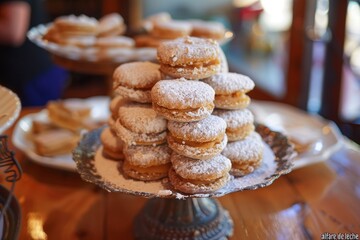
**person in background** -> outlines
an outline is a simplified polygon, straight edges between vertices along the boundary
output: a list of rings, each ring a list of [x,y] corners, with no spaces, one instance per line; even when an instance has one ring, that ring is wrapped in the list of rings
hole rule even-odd
[[[14,91],[20,98],[23,106],[40,106],[45,105],[47,101],[60,98],[68,77],[68,73],[64,70],[52,64],[49,54],[44,50],[32,43],[26,36],[27,32],[30,28],[39,24],[47,22],[43,4],[43,0],[0,0],[0,84]]]

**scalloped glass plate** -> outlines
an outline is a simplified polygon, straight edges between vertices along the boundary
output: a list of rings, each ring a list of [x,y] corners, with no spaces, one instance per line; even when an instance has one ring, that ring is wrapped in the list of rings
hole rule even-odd
[[[39,112],[27,115],[21,118],[16,125],[13,133],[12,140],[14,145],[28,156],[30,160],[34,162],[45,166],[50,167],[71,171],[75,171],[76,165],[72,158],[71,154],[60,155],[52,157],[48,157],[42,156],[36,153],[34,149],[34,146],[29,136],[31,134],[32,122],[34,120],[48,120],[47,114],[47,110],[45,109]],[[92,97],[87,99],[69,99],[63,100],[70,104],[76,104],[74,105],[83,104],[88,105],[91,109],[91,118],[97,121],[107,121],[109,114],[109,97]]]
[[[230,181],[222,188],[216,191],[210,193],[192,194],[183,194],[173,189],[167,178],[157,181],[141,181],[125,178],[119,170],[119,166],[122,162],[105,158],[102,153],[102,146],[100,140],[101,128],[87,133],[83,137],[78,146],[73,152],[73,157],[77,165],[77,169],[84,180],[95,184],[111,192],[120,192],[147,197],[155,197],[174,198],[181,199],[191,197],[219,197],[232,192],[246,190],[252,190],[270,185],[275,180],[282,175],[290,172],[292,168],[295,154],[293,147],[289,142],[285,135],[272,131],[264,125],[257,125],[256,130],[262,137],[264,144],[264,151],[262,165],[252,173],[242,177],[237,178],[231,177]]]
[[[131,61],[152,61],[156,59],[156,48],[107,48],[106,50],[102,50],[98,48],[83,48],[75,46],[69,46],[61,45],[51,42],[47,41],[43,39],[44,34],[47,32],[52,23],[42,24],[32,28],[28,31],[27,36],[30,40],[38,46],[44,49],[53,54],[70,60],[90,62],[97,62],[114,64],[118,64]]]
[[[149,47],[129,48],[108,48],[105,50],[93,47],[89,48],[83,48],[75,46],[69,46],[61,45],[51,42],[44,40],[43,37],[45,35],[52,23],[42,24],[32,28],[28,31],[27,36],[30,40],[38,46],[57,56],[59,56],[69,60],[78,61],[98,63],[103,63],[118,64],[133,61],[152,61],[156,60],[156,48]],[[223,39],[219,42],[222,46],[227,43],[233,39],[233,32],[227,30]]]
[[[298,152],[298,156],[294,159],[295,169],[299,168],[327,160],[331,154],[340,149],[343,144],[342,135],[338,128],[334,123],[323,118],[318,115],[311,115],[301,110],[286,104],[273,102],[252,100],[250,107],[255,116],[256,121],[267,126],[272,130],[281,132],[288,136],[289,140],[295,145],[295,148]]]
[[[2,133],[10,127],[15,121],[18,117],[21,109],[21,103],[17,95],[10,90],[0,85],[0,134]]]
[[[0,208],[1,210],[8,200],[9,196],[11,196],[10,203],[7,208],[3,215],[0,215],[0,233],[1,239],[18,239],[19,234],[20,232],[22,215],[21,214],[21,209],[20,205],[18,201],[13,194],[8,189],[1,185],[0,186]]]

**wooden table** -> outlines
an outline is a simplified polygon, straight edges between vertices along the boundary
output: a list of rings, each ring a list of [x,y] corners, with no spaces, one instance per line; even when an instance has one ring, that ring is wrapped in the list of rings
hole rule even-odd
[[[360,147],[347,141],[343,148],[331,156],[327,161],[302,168],[281,177],[270,186],[257,190],[232,193],[220,198],[220,202],[230,213],[234,221],[234,236],[230,239],[321,239],[322,234],[329,233],[355,233],[360,235]],[[16,185],[15,194],[22,207],[22,225],[19,239],[127,239],[134,239],[132,231],[134,218],[147,200],[141,197],[117,193],[109,193],[93,184],[84,182],[77,173],[73,173],[41,166],[31,162],[21,151],[16,151],[16,156],[24,171],[22,178]],[[31,112],[36,112],[40,109],[24,109],[20,117]],[[4,134],[12,135],[13,127]],[[10,148],[14,148],[10,143]]]

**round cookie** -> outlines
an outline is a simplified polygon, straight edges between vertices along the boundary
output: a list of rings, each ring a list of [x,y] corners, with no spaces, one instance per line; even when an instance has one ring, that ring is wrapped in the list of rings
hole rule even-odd
[[[59,44],[75,46],[82,48],[86,48],[94,46],[96,39],[94,36],[71,36],[67,37],[62,37],[58,42]]]
[[[77,35],[94,35],[97,27],[98,26],[98,22],[95,18],[91,18],[87,16],[83,15],[78,16],[72,15],[68,15],[70,16],[62,16],[55,19],[54,24],[55,27],[60,34],[64,36]]]
[[[124,33],[126,29],[126,25],[124,24],[124,20],[120,14],[116,13],[112,13],[106,15],[99,19],[99,23],[96,30],[96,36],[100,37],[109,36],[115,36]]]
[[[142,24],[145,30],[149,32],[153,29],[154,24],[158,23],[163,22],[171,21],[172,19],[171,15],[167,12],[160,12],[158,13],[157,13],[147,17],[143,22]]]
[[[166,142],[167,128],[167,121],[153,110],[150,104],[127,103],[119,108],[118,118],[115,125],[116,132],[119,137],[123,140],[126,145],[159,145]]]
[[[135,41],[131,38],[124,36],[109,36],[105,37],[101,37],[96,39],[95,46],[99,47],[100,48],[130,48],[134,47],[135,43]]]
[[[227,158],[220,154],[214,157],[209,159],[203,160],[194,159],[183,156],[176,153],[173,153],[171,157],[172,166],[177,175],[184,179],[191,180],[195,180],[203,182],[208,182],[215,181],[225,175],[230,171],[231,167],[231,161]]]
[[[119,95],[111,99],[109,107],[111,115],[111,116],[113,119],[117,119],[118,117],[118,113],[120,106],[121,106],[128,102],[127,101],[125,98]]]
[[[165,41],[160,44],[157,50],[157,58],[161,65],[160,70],[171,77],[178,78],[183,77],[187,79],[201,79],[209,77],[220,71],[221,62],[218,43],[214,40],[197,38],[195,37],[185,37],[169,41]]]
[[[226,128],[226,124],[224,120],[219,117],[212,115],[202,120],[195,122],[182,122],[168,121],[168,128],[169,131],[168,136],[168,143],[170,148],[174,151],[181,155],[196,159],[208,159],[213,157],[219,154],[225,147],[227,143],[227,137],[225,133]]]
[[[135,179],[148,181],[153,180],[157,180],[166,177],[171,166],[170,159],[171,153],[171,149],[165,144],[161,145],[155,146],[129,146],[124,149],[125,161],[123,165],[123,172],[128,176]]]
[[[242,109],[247,107],[250,102],[250,98],[245,94],[253,89],[255,85],[253,81],[247,76],[235,73],[218,73],[210,77],[202,80],[204,82],[210,85],[215,91],[215,104],[216,108],[227,109]]]
[[[177,175],[173,168],[170,168],[168,175],[170,181],[172,185],[176,190],[189,194],[210,193],[215,191],[221,188],[227,184],[230,179],[230,175],[231,174],[227,173],[222,177],[220,178],[215,181],[205,182],[193,181],[189,181]]]
[[[184,21],[174,20],[170,20],[168,21],[160,21],[154,22],[153,27],[150,33],[153,36],[157,38],[164,39],[173,39],[183,37],[190,35],[191,31],[192,31],[192,27],[190,23]]]
[[[105,128],[102,132],[100,136],[100,139],[102,143],[103,147],[103,154],[106,156],[115,160],[120,160],[124,158],[123,151],[123,144],[122,140],[115,135],[110,129],[111,128]]]
[[[112,131],[116,133],[116,122],[117,118],[114,118],[110,116],[108,119],[108,123],[109,127]]]
[[[120,95],[129,100],[142,103],[151,103],[151,88],[163,77],[159,69],[159,65],[154,63],[148,62],[133,62],[124,64],[123,64],[116,68],[113,75],[113,88],[116,94]]]
[[[197,81],[189,81],[183,78],[179,79],[158,81],[151,90],[151,96],[154,110],[167,119],[182,122],[198,121],[207,117],[211,114],[214,108],[214,90],[207,84]]]
[[[241,141],[229,142],[226,147],[223,151],[222,154],[226,157],[230,159],[232,163],[232,168],[230,173],[235,176],[243,176],[252,172],[261,165],[263,154],[264,146],[261,138],[259,134],[253,131],[248,137]]]
[[[221,63],[220,64],[220,68],[219,73],[227,73],[229,72],[229,68],[227,59],[225,54],[223,50],[221,49],[223,48],[219,48],[220,55],[220,59]]]
[[[254,117],[251,111],[247,109],[233,110],[225,110],[215,109],[213,113],[215,115],[220,117],[225,120],[225,121],[227,125],[226,132],[228,139],[228,141],[234,141],[241,140],[247,137],[250,133],[254,131],[255,127],[253,123],[254,121]]]
[[[199,37],[204,38],[208,38],[216,40],[221,40],[224,38],[225,34],[225,30],[224,25],[218,22],[211,21],[193,20],[194,21],[190,21],[190,22],[192,26],[191,36]]]
[[[164,41],[164,40],[157,38],[154,37],[150,35],[138,35],[134,37],[136,47],[150,47],[157,48],[162,41]]]

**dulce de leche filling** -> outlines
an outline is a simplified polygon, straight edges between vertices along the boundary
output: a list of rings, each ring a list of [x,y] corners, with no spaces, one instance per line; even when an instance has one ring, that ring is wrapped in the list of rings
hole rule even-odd
[[[179,64],[175,62],[172,64],[164,64],[165,66],[173,68],[173,67],[178,68],[192,69],[195,68],[208,67],[213,65],[217,65],[221,63],[220,62],[218,58],[214,58],[214,59],[204,62],[189,62],[187,63]]]
[[[237,101],[242,102],[248,102],[250,99],[244,92],[239,91],[229,94],[217,94],[215,95],[215,99],[219,101],[224,101],[228,99],[237,99]]]
[[[215,138],[214,140],[206,142],[199,142],[187,140],[181,139],[174,136],[170,133],[169,134],[173,139],[176,143],[185,145],[193,147],[207,148],[211,148],[215,146],[216,145],[221,143],[224,137],[224,134],[226,133],[222,133]]]
[[[245,124],[241,126],[240,126],[237,128],[229,128],[229,127],[226,129],[226,133],[231,135],[232,134],[244,134],[249,132],[253,130],[254,130],[254,125],[250,122]]]
[[[232,162],[232,168],[236,169],[245,170],[250,166],[255,167],[259,166],[260,164],[260,162],[258,161],[254,161],[256,162],[252,162],[236,163]]]
[[[218,178],[210,179],[186,179],[177,174],[178,178],[183,181],[186,182],[188,182],[196,185],[209,184],[217,181],[221,179],[222,177],[223,179],[223,176]]]
[[[171,163],[168,163],[164,164],[155,166],[145,167],[131,165],[131,168],[139,173],[163,173],[168,171],[171,166]]]
[[[156,141],[151,141],[147,142],[143,141],[138,141],[140,140],[135,141],[135,144],[138,145],[144,145],[148,146],[153,145],[160,145],[166,142],[166,138],[164,138],[164,139]]]
[[[185,113],[191,112],[195,112],[199,110],[200,106],[199,108],[194,108],[178,109],[170,109],[159,105],[155,103],[152,103],[156,105],[156,107],[160,109],[161,110],[165,110],[169,111],[176,110],[176,112]],[[205,110],[206,109],[210,109],[214,108],[214,104],[211,102],[209,103],[204,105]]]

